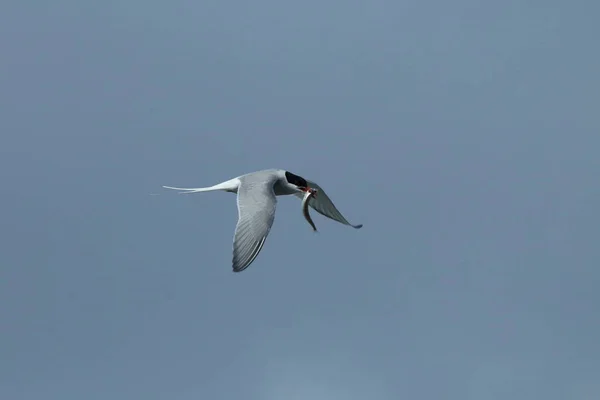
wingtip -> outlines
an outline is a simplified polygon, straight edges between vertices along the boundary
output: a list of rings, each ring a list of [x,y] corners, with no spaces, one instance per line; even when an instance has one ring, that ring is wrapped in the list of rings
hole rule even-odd
[[[233,273],[240,273],[246,270],[249,265],[241,267],[232,266],[232,269]]]
[[[355,229],[359,229],[363,227],[363,224],[360,224],[356,225],[352,225]]]

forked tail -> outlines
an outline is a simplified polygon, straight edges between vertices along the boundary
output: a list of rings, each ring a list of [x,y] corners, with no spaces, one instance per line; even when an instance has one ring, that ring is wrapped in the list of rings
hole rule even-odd
[[[166,186],[161,186],[164,188],[174,190],[180,190],[180,194],[186,194],[202,192],[215,190],[219,190],[217,189],[213,189],[209,187],[205,188],[182,188]]]
[[[178,187],[162,186],[164,188],[174,190],[179,190],[181,194],[188,194],[202,192],[217,191],[219,190],[231,192],[237,192],[237,189],[240,183],[238,179],[232,179],[227,181],[226,181],[213,186],[208,187],[194,188],[182,188]]]

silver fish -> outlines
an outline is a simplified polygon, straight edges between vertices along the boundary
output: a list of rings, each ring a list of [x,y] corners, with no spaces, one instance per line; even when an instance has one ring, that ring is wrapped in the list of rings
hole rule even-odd
[[[305,194],[302,203],[302,211],[303,215],[307,221],[311,226],[316,233],[317,229],[309,213],[309,202],[310,198],[316,196],[316,192],[318,192],[314,189],[309,189]]]

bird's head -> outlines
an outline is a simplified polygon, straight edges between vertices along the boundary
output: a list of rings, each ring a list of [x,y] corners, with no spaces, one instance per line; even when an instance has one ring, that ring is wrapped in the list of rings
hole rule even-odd
[[[285,171],[285,177],[287,181],[293,188],[299,192],[305,193],[308,192],[315,193],[316,197],[316,190],[313,188],[311,188],[306,180],[300,176],[299,176],[288,171]]]

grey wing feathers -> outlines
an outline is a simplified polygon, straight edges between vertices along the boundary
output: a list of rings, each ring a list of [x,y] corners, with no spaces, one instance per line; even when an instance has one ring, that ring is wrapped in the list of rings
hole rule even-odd
[[[319,185],[307,179],[307,182],[310,187],[318,190],[316,197],[312,197],[309,201],[309,206],[324,216],[341,223],[352,227],[359,230],[363,225],[362,224],[354,225],[349,222],[339,211],[325,192]],[[297,194],[297,197],[303,198],[303,194]]]
[[[264,245],[273,223],[275,214],[277,200],[273,190],[273,182],[258,182],[246,181],[241,184],[238,190],[238,195],[237,199],[239,216],[234,236],[232,266],[234,272],[240,272],[246,269],[256,258]]]

